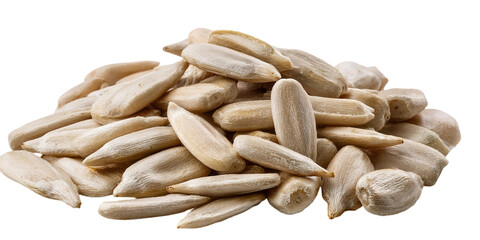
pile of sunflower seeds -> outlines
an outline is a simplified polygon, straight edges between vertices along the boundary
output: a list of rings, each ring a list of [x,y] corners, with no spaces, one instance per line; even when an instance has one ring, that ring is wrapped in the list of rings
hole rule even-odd
[[[187,39],[164,47],[164,51],[180,56],[181,60],[167,66],[154,61],[119,63],[99,67],[88,74],[83,82],[67,91],[59,98],[57,110],[52,114],[24,125],[10,133],[9,141],[12,151],[0,156],[0,172],[44,197],[60,200],[73,207],[81,207],[80,195],[94,197],[113,196],[130,198],[101,204],[98,211],[102,216],[113,219],[136,219],[174,214],[193,208],[178,224],[178,228],[194,228],[206,226],[244,212],[265,200],[278,211],[287,214],[300,213],[312,203],[320,190],[328,206],[328,218],[334,218],[349,210],[355,210],[363,206],[369,212],[379,215],[397,214],[413,206],[420,196],[423,186],[433,186],[448,162],[445,156],[459,143],[461,136],[456,120],[440,110],[426,109],[427,101],[422,91],[415,89],[383,89],[389,80],[376,68],[363,66],[353,62],[343,62],[334,67],[317,57],[299,50],[276,48],[254,37],[240,32],[199,28],[191,31]]]

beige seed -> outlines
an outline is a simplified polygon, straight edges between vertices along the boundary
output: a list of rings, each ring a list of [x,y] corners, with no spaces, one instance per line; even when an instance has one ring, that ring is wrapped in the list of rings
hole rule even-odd
[[[199,83],[200,82],[207,78],[214,76],[214,74],[198,68],[195,66],[190,64],[183,75],[177,83],[176,85],[171,88],[173,89],[184,86],[187,86]]]
[[[88,120],[85,120],[68,125],[67,126],[56,129],[49,132],[46,134],[51,134],[57,132],[72,130],[83,129],[90,129],[102,126],[103,125],[98,124],[95,120],[91,119],[86,119]]]
[[[168,194],[168,195],[157,197],[136,199],[132,199],[117,201],[105,202],[100,205],[98,212],[104,217],[112,219],[135,219],[155,217],[164,216],[183,212],[189,209],[201,206],[210,201],[210,197],[192,195],[174,194]]]
[[[139,78],[151,73],[155,71],[155,69],[151,69],[149,70],[143,71],[131,74],[127,76],[122,78],[115,83],[115,85],[119,85]]]
[[[331,97],[335,98],[338,97],[347,90],[346,81],[336,68],[332,66],[320,59],[310,54],[299,50],[281,49],[281,53],[287,57],[290,58],[293,64],[293,68],[294,69],[282,72],[282,77],[292,78],[300,82],[307,93],[314,96]]]
[[[363,125],[359,126],[365,128],[373,128],[377,131],[381,130],[384,126],[386,122],[390,119],[390,108],[388,102],[384,99],[371,92],[364,90],[350,88],[340,97],[350,99],[357,100],[361,102],[374,109],[374,118],[369,121]]]
[[[278,143],[278,139],[276,135],[271,133],[261,131],[255,130],[257,131],[245,132],[238,132],[234,134],[233,138],[234,138],[240,135],[247,135],[259,137],[263,139],[268,140],[273,142]]]
[[[158,98],[177,82],[188,66],[186,62],[183,60],[173,64],[160,67],[151,73],[139,78],[118,86],[107,92],[98,99],[93,105],[91,110],[92,116],[96,115],[100,118],[120,118],[128,116],[142,110]]]
[[[323,138],[327,138],[334,142],[338,146],[352,145],[363,148],[381,148],[395,145],[403,143],[403,139],[399,137],[388,135],[382,134],[375,131],[371,130],[349,127],[327,127],[318,129],[318,137]]]
[[[442,153],[432,148],[420,143],[406,139],[404,139],[404,143],[398,145],[385,148],[371,150],[370,157],[376,169],[397,168],[406,171],[414,172],[420,176],[426,186],[433,186],[438,179],[443,169],[448,163],[448,161]]]
[[[228,131],[250,131],[266,129],[273,129],[274,127],[270,100],[259,100],[255,101],[246,101],[229,104],[218,109],[214,112],[213,117],[214,121],[224,129]]]
[[[317,158],[315,162],[322,167],[326,169],[328,165],[335,155],[337,154],[338,150],[334,143],[328,139],[324,138],[317,138]]]
[[[19,128],[11,132],[8,137],[9,143],[12,150],[19,150],[24,142],[40,137],[49,132],[56,129],[81,121],[91,118],[90,111],[89,109],[79,109],[75,110],[58,112],[48,116],[39,119],[26,124]]]
[[[203,177],[194,179],[181,183],[173,185],[167,187],[167,191],[170,193],[176,193],[193,194],[212,197],[223,197],[232,196],[250,193],[272,188],[280,184],[280,176],[275,173],[266,173],[264,174],[228,174]]]
[[[428,103],[426,98],[422,91],[415,89],[404,89],[397,88],[393,89],[384,90],[379,92],[379,96],[383,98],[388,102],[390,109],[391,115],[390,120],[392,121],[399,122],[407,120],[411,118],[419,113],[424,110]]]
[[[449,148],[453,148],[459,143],[461,139],[461,135],[459,127],[457,121],[450,115],[442,111],[435,109],[426,109],[421,112],[412,118],[408,120],[408,122],[417,125],[424,127],[438,134],[447,145]]]
[[[168,119],[165,117],[160,117],[161,115],[161,111],[157,109],[150,105],[145,108],[131,115],[125,117],[113,118],[106,117],[102,117],[98,115],[92,115],[92,118],[98,123],[102,125],[104,125],[115,122],[135,117],[155,117],[162,118],[164,123],[161,125],[165,125],[168,124]]]
[[[285,147],[267,140],[258,137],[245,135],[240,135],[235,138],[233,145],[238,154],[246,159],[263,167],[269,168],[301,176],[316,176],[333,177],[333,172],[329,172],[318,165],[309,158]]]
[[[283,79],[276,82],[272,90],[272,98],[271,102],[273,119],[275,130],[278,140],[281,145],[308,157],[313,160],[316,160],[317,150],[317,141],[316,124],[311,102],[308,95],[302,87],[302,85],[293,79]]]
[[[54,166],[62,170],[69,175],[78,188],[78,192],[82,195],[92,197],[101,197],[111,195],[114,189],[121,180],[124,169],[122,168],[116,168],[97,170],[87,167],[82,164],[82,159],[76,158],[70,158],[66,157],[60,158],[48,156],[43,156],[44,159],[48,161]]]
[[[184,39],[184,40],[174,43],[168,45],[163,47],[163,51],[179,56],[181,56],[181,53],[183,50],[189,43],[188,39]]]
[[[44,155],[54,156],[61,157],[80,157],[79,155],[78,148],[75,144],[75,139],[79,138],[82,134],[86,134],[93,128],[87,128],[83,129],[77,129],[58,131],[54,131],[50,132],[39,138],[31,140],[26,142],[22,145],[22,149],[32,152],[40,153]]]
[[[366,67],[361,65],[354,62],[342,62],[335,66],[344,77],[351,86],[352,87],[362,89],[383,90],[388,81],[388,79],[375,67]]]
[[[204,28],[196,28],[190,32],[188,37],[188,41],[190,44],[199,43],[207,43],[210,35],[212,31],[208,29]]]
[[[246,101],[259,100],[270,100],[270,96],[267,96],[266,92],[270,90],[273,86],[274,82],[268,83],[254,83],[239,81],[237,84],[237,98],[233,101],[236,102]]]
[[[124,77],[134,73],[151,69],[159,65],[159,63],[154,61],[140,61],[138,62],[132,62],[112,64],[103,66],[96,69],[92,71],[85,77],[85,81],[78,85],[72,88],[66,92],[59,98],[58,102],[58,106],[60,107],[67,103],[79,98],[85,97],[90,93],[96,90],[100,89],[103,83],[107,83],[109,85],[114,85],[116,81],[117,81]]]
[[[420,197],[423,186],[422,179],[417,174],[396,169],[385,169],[374,171],[363,176],[358,182],[356,186],[356,193],[360,201],[367,211],[374,214],[383,216],[396,214],[406,210],[415,204]]]
[[[412,124],[408,123],[390,123],[385,126],[381,131],[382,133],[396,136],[409,139],[426,145],[430,147],[434,148],[439,151],[444,155],[447,155],[450,150],[449,148],[438,135],[434,132],[426,128]]]
[[[261,203],[265,198],[265,193],[254,193],[252,194],[218,199],[204,205],[200,207],[194,209],[185,216],[178,224],[178,228],[198,228],[207,226],[224,220],[244,212],[257,205]]]
[[[66,111],[72,111],[80,109],[91,109],[91,107],[96,100],[98,99],[98,96],[93,95],[93,96],[82,97],[67,103],[60,107],[55,110],[56,114],[57,112]]]
[[[228,48],[211,44],[199,43],[195,44],[191,44],[184,49],[181,56],[191,64],[199,68],[219,75],[239,80],[253,82],[272,82],[277,81],[281,77],[279,72],[270,64],[248,55]]]
[[[171,147],[181,145],[180,141],[171,127],[153,127],[123,135],[108,142],[99,149],[87,157],[83,162],[84,165],[91,166],[98,166],[132,161],[137,160],[164,149]]]
[[[267,43],[261,40],[246,34],[240,32],[228,30],[217,30],[210,33],[208,41],[209,43],[229,48],[249,55],[271,64],[280,72],[287,70],[291,70],[293,68],[292,63],[289,58],[284,56],[276,49]]]
[[[215,123],[213,118],[212,116],[213,112],[208,112],[206,113],[198,113],[197,115],[202,118],[215,128],[218,132],[225,136],[226,134],[225,130],[219,126],[219,125]]]
[[[317,125],[336,125],[355,126],[365,124],[373,119],[376,113],[374,109],[361,102],[356,100],[328,98],[324,97],[310,96],[310,100],[313,108],[313,110]]]
[[[194,156],[204,164],[214,170],[229,173],[241,172],[244,168],[246,164],[244,160],[237,154],[233,148],[232,143],[223,135],[204,119],[191,113],[180,107],[172,101],[169,105],[167,113],[171,124],[181,142]]]
[[[210,169],[197,160],[185,147],[174,147],[149,156],[138,161],[126,169],[121,181],[114,191],[114,196],[121,197],[150,197],[163,195],[167,194],[166,187],[189,180],[196,178],[208,176]]]
[[[56,168],[43,159],[27,151],[14,151],[3,154],[0,158],[0,171],[6,176],[14,181],[19,183],[40,195],[49,198],[63,201],[70,206],[75,208],[79,208],[81,204],[77,187],[66,173]]]
[[[245,174],[258,174],[265,173],[265,169],[264,169],[261,167],[257,165],[247,165],[243,171],[240,173]]]
[[[352,146],[344,146],[335,156],[328,166],[327,170],[335,172],[335,178],[330,178],[324,179],[322,190],[322,196],[328,204],[328,215],[330,219],[341,216],[346,210],[355,210],[361,207],[361,204],[356,195],[355,188],[358,180],[364,175],[374,170],[374,167],[370,161],[369,157],[361,150]]]

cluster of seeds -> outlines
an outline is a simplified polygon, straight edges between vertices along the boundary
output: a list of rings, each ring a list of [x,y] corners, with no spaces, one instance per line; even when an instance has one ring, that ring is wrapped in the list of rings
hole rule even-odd
[[[308,53],[298,50],[276,48],[258,39],[240,32],[199,28],[192,31],[186,40],[166,46],[164,50],[183,58],[178,62],[165,66],[153,61],[120,63],[103,66],[90,72],[83,82],[69,90],[60,97],[55,113],[27,124],[10,133],[9,141],[12,151],[0,156],[0,172],[45,197],[60,200],[73,207],[81,207],[80,195],[99,197],[111,195],[131,198],[100,204],[99,213],[105,217],[115,219],[137,219],[178,213],[193,208],[177,226],[184,228],[203,227],[246,211],[266,199],[277,210],[286,214],[299,213],[312,203],[320,190],[328,206],[328,218],[336,218],[346,211],[363,207],[372,214],[387,215],[399,213],[410,207],[419,199],[423,186],[433,186],[448,162],[445,157],[460,141],[460,132],[456,120],[440,110],[426,109],[427,101],[423,93],[415,89],[384,89],[388,80],[377,68],[346,62],[333,66]]]

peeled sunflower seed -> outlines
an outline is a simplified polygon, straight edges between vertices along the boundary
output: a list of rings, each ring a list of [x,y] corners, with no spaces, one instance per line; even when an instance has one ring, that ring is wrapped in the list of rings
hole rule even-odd
[[[310,96],[310,99],[317,125],[340,125],[353,126],[365,124],[372,120],[375,116],[374,113],[377,114],[374,109],[357,100],[343,99],[339,99],[322,97]]]
[[[272,98],[271,102],[273,119],[276,135],[280,144],[292,150],[308,157],[313,160],[316,159],[317,151],[317,135],[315,119],[313,109],[308,95],[302,87],[300,83],[292,79],[283,79],[276,82],[272,90]]]
[[[210,169],[197,160],[185,147],[174,147],[149,156],[138,161],[126,169],[121,181],[114,191],[114,196],[121,197],[153,197],[167,194],[166,187],[189,180],[196,178],[208,176]]]
[[[174,43],[168,45],[163,47],[163,51],[179,56],[181,56],[181,53],[183,50],[189,43],[188,39],[184,39],[184,40]]]
[[[257,205],[261,203],[265,198],[265,193],[253,193],[247,195],[231,197],[227,198],[223,198],[215,200],[202,206],[194,209],[185,216],[178,224],[178,228],[197,228],[207,226],[224,220],[244,212]]]
[[[92,118],[98,123],[104,125],[115,122],[130,118],[137,117],[159,117],[160,119],[161,111],[151,106],[147,106],[147,107],[131,115],[125,117],[113,118],[105,118],[98,115],[92,115]],[[168,123],[168,119],[164,117],[161,117],[165,123],[161,125],[165,125]]]
[[[199,43],[207,43],[210,35],[212,31],[208,29],[204,28],[196,28],[190,32],[188,37],[188,41],[190,44]]]
[[[344,146],[335,156],[328,166],[327,170],[335,172],[335,178],[324,179],[322,190],[322,196],[328,204],[328,215],[330,219],[341,216],[346,210],[355,210],[361,207],[361,204],[356,195],[355,188],[359,179],[364,175],[374,170],[374,167],[369,158],[363,151],[353,146]]]
[[[287,70],[291,70],[293,68],[292,63],[289,58],[284,56],[276,49],[267,43],[261,40],[246,34],[240,32],[228,30],[217,30],[210,33],[209,37],[208,42],[209,43],[229,48],[249,55],[271,64],[280,72]]]
[[[128,116],[141,110],[153,102],[177,82],[188,66],[186,62],[183,60],[173,64],[160,67],[151,73],[139,78],[118,86],[110,91],[108,91],[98,99],[93,105],[91,110],[92,116],[96,115],[100,118],[120,118]]]
[[[182,57],[188,61],[191,64],[206,71],[214,73],[218,75],[244,81],[255,82],[273,82],[278,80],[281,76],[275,67],[270,64],[248,55],[234,50],[212,44],[199,43],[188,45],[182,52]]]
[[[194,156],[204,164],[214,170],[229,173],[241,172],[244,168],[246,164],[245,162],[234,150],[231,142],[204,119],[183,109],[173,102],[170,102],[168,108],[167,114],[171,124],[181,142]]]
[[[72,88],[66,92],[59,98],[58,102],[58,106],[60,107],[67,103],[79,98],[85,97],[90,93],[101,88],[102,83],[106,83],[109,85],[114,85],[116,81],[117,81],[124,77],[134,73],[143,71],[151,69],[159,65],[159,63],[154,61],[140,61],[138,62],[132,62],[112,64],[103,66],[96,69],[91,72],[85,77],[85,81],[78,85]]]
[[[78,188],[79,194],[91,197],[100,197],[112,195],[114,189],[118,184],[122,178],[124,168],[116,168],[97,170],[88,167],[82,164],[82,159],[64,157],[60,158],[48,156],[41,157],[50,162],[54,166],[62,170],[69,175]]]
[[[444,155],[446,155],[449,153],[450,149],[436,133],[426,128],[416,125],[408,123],[388,123],[381,131],[382,133],[396,136],[409,139],[426,145],[430,147],[434,148],[439,151]]]
[[[248,101],[238,102],[226,105],[216,110],[213,115],[214,121],[224,129],[228,131],[249,131],[267,129],[273,129],[274,127],[270,100],[259,100],[255,101]]]
[[[372,130],[348,127],[326,127],[318,129],[318,137],[323,138],[327,138],[334,142],[338,146],[353,145],[358,147],[367,148],[382,148],[399,144],[403,143],[403,139],[395,136],[382,134]]]
[[[278,139],[276,135],[266,132],[260,131],[256,130],[258,131],[244,132],[238,132],[234,134],[233,138],[234,138],[240,135],[247,135],[259,137],[263,139],[268,140],[273,142],[278,143]]]
[[[86,109],[79,109],[67,111],[58,112],[31,122],[24,125],[11,132],[8,137],[9,143],[12,150],[20,150],[23,143],[30,140],[40,137],[49,132],[56,129],[81,121],[91,118],[90,110],[85,108]]]
[[[384,126],[386,122],[390,119],[390,108],[388,102],[384,99],[373,93],[364,90],[349,88],[341,97],[343,98],[357,100],[361,102],[374,109],[374,116],[371,120],[364,124],[358,127],[373,128],[377,131],[381,130]]]
[[[98,124],[95,120],[91,119],[86,119],[88,120],[85,120],[68,125],[51,131],[46,134],[51,134],[55,132],[59,132],[64,131],[82,129],[90,129],[102,126],[103,125]]]
[[[238,154],[244,158],[263,167],[269,168],[301,176],[316,176],[333,177],[333,172],[329,172],[318,165],[309,158],[285,147],[267,140],[258,137],[245,135],[239,135],[234,140],[234,147]]]
[[[212,197],[225,197],[250,193],[272,188],[280,184],[280,176],[276,173],[266,173],[262,174],[228,174],[203,177],[194,179],[166,187],[169,193],[174,193],[193,194]]]
[[[0,171],[6,176],[14,181],[19,183],[40,195],[49,198],[63,201],[70,206],[75,208],[79,208],[81,204],[77,187],[66,173],[56,168],[45,160],[27,151],[14,151],[3,154],[0,158]]]
[[[330,97],[334,98],[338,97],[347,90],[346,81],[336,68],[332,66],[320,59],[308,53],[298,50],[280,49],[280,52],[287,57],[291,59],[294,69],[282,72],[282,77],[292,78],[300,82],[307,93],[314,96]]]
[[[76,110],[81,109],[90,109],[93,104],[98,98],[99,97],[94,95],[92,96],[88,96],[80,98],[77,99],[65,104],[62,106],[56,109],[55,112],[68,111]]]
[[[388,102],[391,114],[390,120],[392,121],[399,122],[407,120],[411,118],[419,113],[424,110],[428,103],[422,91],[415,89],[406,89],[394,88],[396,89],[391,89],[380,91],[378,95],[383,98]]]
[[[164,196],[147,198],[122,200],[120,201],[115,201],[105,202],[100,205],[98,210],[99,214],[106,218],[115,219],[136,219],[163,216],[184,212],[189,209],[201,206],[210,201],[209,197],[193,195],[173,194],[169,194]]]
[[[450,148],[454,148],[461,140],[461,135],[459,127],[457,121],[450,115],[440,110],[434,109],[426,109],[421,112],[412,118],[408,120],[408,122],[417,125],[424,127],[438,134],[441,138]]]
[[[426,187],[427,186],[433,186],[438,179],[443,169],[448,163],[448,161],[442,153],[432,148],[420,143],[406,139],[404,139],[404,143],[394,146],[378,149],[374,149],[369,153],[370,158],[376,169],[395,168],[416,173],[421,177]]]
[[[98,166],[131,161],[140,159],[158,151],[171,147],[181,145],[180,141],[171,127],[162,127],[156,127],[148,128],[121,136],[108,142],[99,149],[87,157],[83,162],[84,165],[91,166]]]
[[[315,161],[317,164],[326,169],[328,165],[335,155],[337,154],[338,150],[334,143],[330,140],[326,138],[317,138],[317,157]]]
[[[383,90],[388,81],[388,79],[375,67],[366,67],[361,65],[354,62],[342,62],[335,66],[350,85],[352,85],[348,87],[352,87],[362,89]]]
[[[399,213],[406,210],[415,204],[420,197],[423,186],[422,179],[416,174],[411,172],[407,172],[397,169],[384,169],[371,172],[360,178],[356,186],[356,193],[360,201],[368,212],[378,215],[390,215]]]
[[[189,64],[189,65],[185,72],[180,79],[172,88],[172,89],[179,88],[179,87],[192,85],[200,82],[207,78],[214,76],[214,74],[198,68],[196,66]]]

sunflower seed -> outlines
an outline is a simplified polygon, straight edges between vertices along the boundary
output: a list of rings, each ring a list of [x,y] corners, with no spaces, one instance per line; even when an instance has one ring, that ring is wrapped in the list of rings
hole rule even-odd
[[[135,117],[157,117],[163,119],[163,124],[160,125],[164,125],[168,124],[168,119],[165,117],[160,117],[161,113],[161,111],[157,109],[150,105],[145,108],[131,115],[125,117],[113,118],[106,117],[102,117],[98,115],[92,115],[92,118],[98,123],[102,125],[104,125],[115,122]]]
[[[310,96],[311,105],[312,105],[315,118],[317,125],[340,125],[353,126],[365,124],[372,120],[374,117],[374,109],[357,100],[343,99],[339,99],[322,97]]]
[[[199,43],[207,43],[209,38],[209,36],[211,33],[213,31],[205,28],[196,28],[190,32],[188,37],[188,41],[190,44]]]
[[[390,120],[392,121],[399,122],[407,120],[411,118],[419,113],[424,110],[428,103],[426,98],[422,91],[415,89],[405,89],[395,88],[381,91],[378,95],[387,101],[389,105],[391,114]]]
[[[259,137],[263,139],[271,141],[275,143],[278,143],[278,139],[276,135],[266,132],[260,131],[256,130],[258,131],[244,132],[238,132],[234,134],[233,138],[234,138],[240,135],[247,135]]]
[[[382,134],[372,130],[348,127],[326,127],[318,129],[318,137],[323,138],[327,138],[334,142],[338,146],[353,145],[358,147],[367,148],[381,148],[395,145],[403,143],[403,139],[395,136]]]
[[[374,109],[374,114],[375,114],[374,118],[369,121],[363,125],[359,126],[365,128],[373,128],[377,131],[381,130],[384,126],[386,122],[390,119],[390,108],[388,102],[384,99],[368,91],[364,90],[349,88],[341,97],[343,98],[357,100],[361,102]]]
[[[338,150],[334,143],[328,139],[324,138],[317,138],[317,158],[315,162],[322,167],[326,169],[328,165],[335,155],[337,154]]]
[[[188,39],[187,39],[182,40],[182,41],[170,44],[164,47],[163,46],[163,51],[179,56],[181,56],[181,53],[183,50],[189,43]]]
[[[270,100],[259,100],[255,101],[250,101],[238,102],[226,105],[216,110],[213,115],[214,121],[224,129],[228,131],[250,131],[266,129],[273,129],[274,127]]]
[[[119,85],[142,77],[151,73],[155,71],[155,69],[151,69],[149,70],[143,71],[134,73],[122,78],[115,83],[115,85]]]
[[[352,62],[342,62],[335,66],[344,77],[351,86],[352,87],[362,89],[383,90],[388,81],[388,79],[375,67],[366,67],[356,63]]]
[[[199,83],[200,82],[207,78],[214,76],[214,74],[198,68],[195,66],[190,64],[183,75],[180,79],[171,89],[175,89],[183,86],[187,86]]]
[[[91,107],[93,104],[98,98],[98,96],[89,96],[85,97],[82,97],[67,103],[60,107],[55,110],[55,113],[63,111],[72,111],[80,109],[91,109]]]

